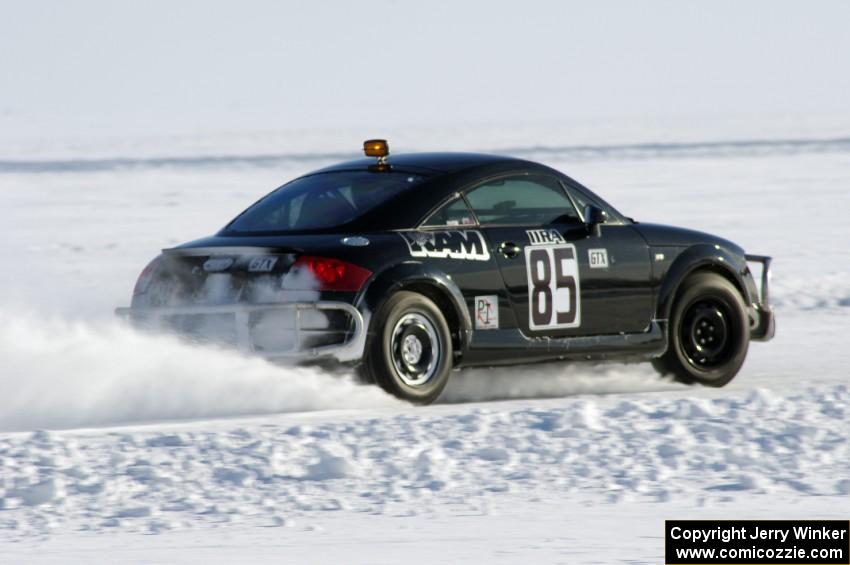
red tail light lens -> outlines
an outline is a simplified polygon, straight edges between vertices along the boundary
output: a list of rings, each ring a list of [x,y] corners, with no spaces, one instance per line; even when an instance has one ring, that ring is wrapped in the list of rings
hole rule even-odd
[[[340,260],[321,257],[307,256],[302,256],[294,264],[290,273],[297,276],[288,277],[287,283],[293,282],[296,286],[285,284],[286,288],[306,290],[359,291],[371,275],[371,271],[350,263]],[[306,270],[313,276],[306,279],[296,275]]]
[[[162,256],[160,255],[153,259],[143,270],[140,274],[136,282],[133,293],[134,296],[144,293],[147,289],[155,276],[157,269],[161,261]]]

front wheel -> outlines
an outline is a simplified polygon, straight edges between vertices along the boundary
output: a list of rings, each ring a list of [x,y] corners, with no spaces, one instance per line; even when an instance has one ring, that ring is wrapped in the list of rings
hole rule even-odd
[[[391,296],[378,311],[372,322],[373,332],[367,345],[361,371],[366,379],[375,382],[388,392],[404,400],[417,404],[430,404],[436,400],[446,385],[452,366],[452,343],[449,328],[444,316],[436,305],[426,297],[417,293],[401,291]]]
[[[676,380],[688,384],[696,383],[713,387],[722,387],[732,380],[743,365],[749,346],[749,328],[747,311],[740,293],[728,280],[714,273],[700,273],[687,278],[674,303],[668,326],[668,348],[665,354],[653,361],[653,366],[663,374],[671,374]]]

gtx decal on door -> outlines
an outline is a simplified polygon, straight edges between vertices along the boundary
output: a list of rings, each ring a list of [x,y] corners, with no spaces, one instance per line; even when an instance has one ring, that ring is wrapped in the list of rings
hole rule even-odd
[[[531,330],[547,330],[579,327],[581,323],[580,312],[580,286],[578,264],[575,246],[570,244],[528,246],[525,248],[529,301],[529,326]]]
[[[595,269],[600,268],[607,269],[609,266],[607,251],[605,248],[600,248],[596,249],[588,249],[588,263],[590,267]]]

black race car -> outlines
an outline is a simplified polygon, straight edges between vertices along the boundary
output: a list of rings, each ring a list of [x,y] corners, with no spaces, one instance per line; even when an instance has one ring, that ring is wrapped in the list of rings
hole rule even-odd
[[[324,168],[287,183],[248,208],[215,235],[165,250],[144,269],[136,284],[131,307],[117,310],[137,324],[172,330],[192,338],[229,344],[265,357],[333,361],[357,366],[362,377],[413,403],[430,403],[438,397],[454,368],[558,360],[650,360],[659,371],[687,383],[721,386],[729,382],[742,366],[751,340],[770,340],[775,333],[774,316],[768,301],[770,257],[746,255],[740,247],[716,236],[685,229],[635,222],[567,175],[540,164],[510,157],[455,153],[430,153],[389,156],[385,140],[365,142],[366,158]],[[758,287],[747,263],[761,263]]]

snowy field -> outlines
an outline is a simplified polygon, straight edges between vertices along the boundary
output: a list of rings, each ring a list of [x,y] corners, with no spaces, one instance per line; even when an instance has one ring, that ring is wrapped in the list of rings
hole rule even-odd
[[[846,361],[850,315],[850,130],[746,132],[732,138],[692,133],[661,138],[603,131],[585,142],[539,125],[504,133],[482,128],[452,133],[451,150],[505,150],[557,167],[595,190],[630,217],[715,232],[756,253],[775,256],[772,296],[778,315],[777,338],[766,344],[753,344],[742,372],[725,390],[693,388],[662,381],[644,365],[547,365],[454,373],[441,403],[426,408],[407,407],[378,390],[312,369],[281,368],[224,351],[193,348],[168,338],[139,335],[112,320],[113,307],[127,304],[137,273],[161,248],[213,232],[254,200],[291,177],[353,154],[364,134],[285,134],[184,139],[136,139],[56,144],[3,142],[0,167],[0,563],[181,562],[473,562],[658,563],[662,559],[664,518],[847,518],[850,507],[850,374]],[[396,151],[440,148],[440,132],[431,131],[393,144]]]

